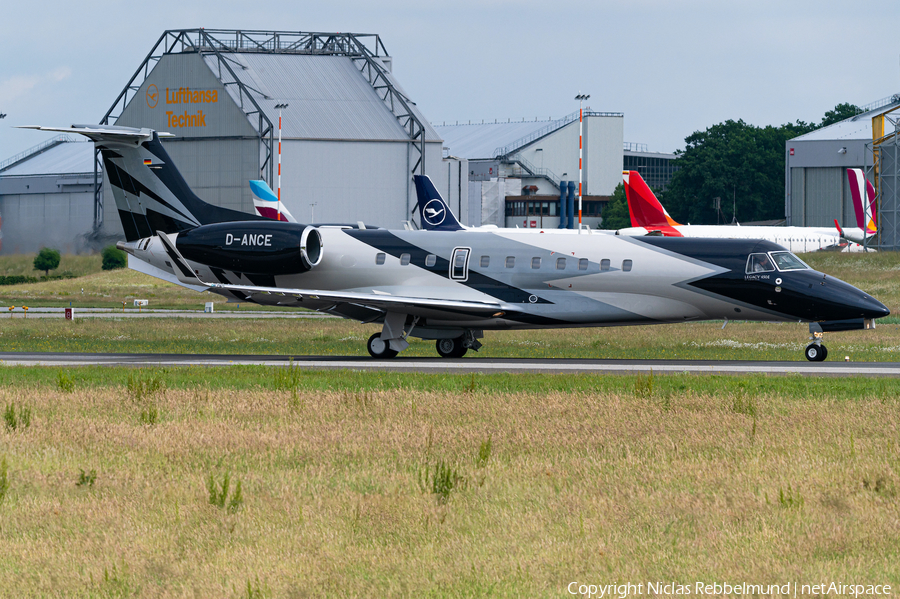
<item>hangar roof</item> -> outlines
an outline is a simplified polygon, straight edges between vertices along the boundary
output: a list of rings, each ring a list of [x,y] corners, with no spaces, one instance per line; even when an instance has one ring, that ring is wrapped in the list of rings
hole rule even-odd
[[[451,155],[472,160],[494,158],[495,152],[498,148],[508,145],[521,138],[528,137],[556,121],[542,121],[525,121],[501,123],[436,125],[435,129],[439,135],[443,137],[444,147],[448,147]]]
[[[794,138],[789,141],[854,140],[871,141],[873,133],[872,126],[872,117],[882,114],[892,109],[900,107],[900,98],[893,96],[891,102],[887,104],[833,124]]]
[[[435,131],[444,138],[444,147],[448,148],[451,155],[472,160],[496,158],[500,154],[511,154],[537,140],[578,120],[580,112],[576,111],[562,118],[539,121],[517,121],[471,124],[435,125]],[[616,112],[596,112],[587,107],[584,112],[584,117],[614,117],[621,118],[624,114]]]
[[[245,86],[259,93],[256,100],[271,122],[277,125],[278,113],[275,104],[286,103],[290,106],[282,111],[282,137],[287,138],[380,141],[409,141],[409,136],[375,90],[361,73],[349,56],[293,54],[247,53],[231,53],[223,55],[241,66],[233,71]],[[411,108],[426,129],[426,141],[436,142],[441,140],[439,135],[411,101]],[[215,75],[217,71],[217,57],[208,53],[203,58]],[[394,77],[387,73],[394,87],[408,98]],[[239,104],[236,86],[227,86],[228,91]]]
[[[29,151],[25,152],[25,156],[15,164],[9,168],[0,172],[0,177],[75,174],[93,173],[94,144],[87,140],[83,141],[58,140],[56,144],[43,149],[33,148],[34,152],[28,155]]]

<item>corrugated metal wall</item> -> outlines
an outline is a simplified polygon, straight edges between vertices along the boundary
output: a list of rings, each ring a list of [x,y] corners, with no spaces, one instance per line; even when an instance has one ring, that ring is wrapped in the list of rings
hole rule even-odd
[[[841,181],[842,168],[805,168],[805,177],[804,226],[816,226],[820,227],[833,226],[833,220],[840,217],[843,213],[842,199],[843,187]]]
[[[51,247],[65,253],[76,253],[89,251],[84,236],[90,232],[93,224],[93,191],[77,191],[71,192],[28,194],[13,194],[0,196],[0,212],[3,218],[3,240],[2,255],[37,252],[43,247]]]
[[[353,142],[306,140],[283,141],[282,198],[288,208],[299,222],[308,222],[313,211],[310,204],[318,203],[314,210],[316,222],[354,223],[361,220],[367,224],[400,229],[402,221],[412,219],[411,211],[416,201],[411,169],[417,156],[408,143],[392,142]],[[446,189],[448,182],[447,168],[440,161],[440,143],[428,143],[426,149],[429,165],[436,168],[426,171],[439,191]]]

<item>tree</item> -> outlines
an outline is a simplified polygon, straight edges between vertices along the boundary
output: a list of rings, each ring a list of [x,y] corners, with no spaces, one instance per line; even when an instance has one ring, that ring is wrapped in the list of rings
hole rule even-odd
[[[49,270],[56,269],[59,265],[61,257],[59,251],[57,250],[45,247],[41,249],[35,258],[33,264],[34,270],[44,270],[46,275],[49,276]]]
[[[601,225],[602,229],[612,229],[614,230],[631,227],[631,221],[627,201],[623,183],[619,183],[614,192],[610,200],[603,209],[602,215],[603,219]]]
[[[855,116],[864,112],[862,108],[853,104],[846,103],[842,103],[835,106],[835,108],[826,112],[819,127],[824,127]]]
[[[685,150],[677,152],[676,165],[680,168],[674,174],[665,194],[664,204],[674,219],[682,223],[703,224],[716,224],[718,214],[715,208],[715,198],[720,198],[722,209],[728,219],[733,216],[740,222],[779,219],[784,217],[785,147],[787,140],[856,115],[863,111],[857,106],[842,102],[826,113],[819,124],[800,121],[779,126],[756,127],[741,120],[728,120],[692,134],[685,139]]]
[[[109,245],[102,250],[102,270],[112,270],[126,267],[127,263],[127,256],[125,252],[116,248],[114,245]]]

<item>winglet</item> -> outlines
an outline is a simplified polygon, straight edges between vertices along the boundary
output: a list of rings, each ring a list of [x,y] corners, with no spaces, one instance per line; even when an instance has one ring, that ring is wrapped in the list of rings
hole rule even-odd
[[[834,219],[834,223],[840,236],[843,237],[845,236],[843,230],[839,224],[837,219]]]
[[[173,269],[178,280],[185,284],[196,285],[207,287],[212,287],[213,285],[202,281],[191,268],[172,242],[165,233],[161,231],[155,232],[162,242],[166,252],[173,264]]]
[[[466,229],[458,221],[427,175],[414,175],[421,226],[426,230],[447,231],[454,231]]]

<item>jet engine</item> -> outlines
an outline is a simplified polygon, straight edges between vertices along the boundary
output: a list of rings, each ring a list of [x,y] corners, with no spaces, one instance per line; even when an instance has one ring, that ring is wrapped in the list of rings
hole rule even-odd
[[[322,237],[315,227],[297,223],[254,221],[236,221],[204,225],[179,233],[176,242],[176,247],[186,259],[216,268],[254,274],[278,275],[302,273],[308,271],[321,262],[323,251]]]

